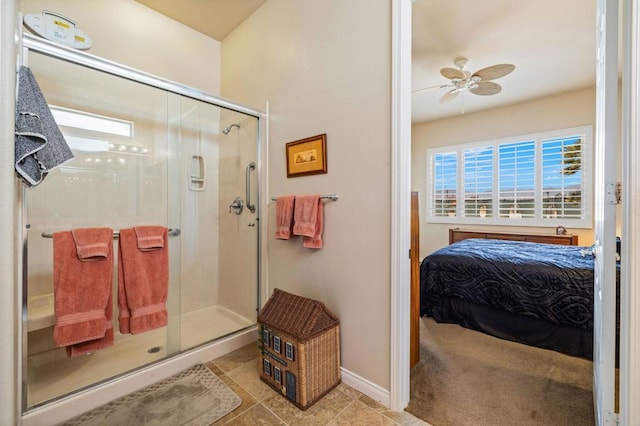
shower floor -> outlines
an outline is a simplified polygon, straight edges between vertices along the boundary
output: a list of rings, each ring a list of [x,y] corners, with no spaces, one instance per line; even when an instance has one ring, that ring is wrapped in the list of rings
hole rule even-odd
[[[64,348],[58,348],[33,355],[28,357],[28,383],[27,390],[28,406],[32,407],[154,362],[167,356],[167,335],[173,330],[170,317],[170,326],[137,335],[115,333],[115,345],[91,354],[74,358],[67,357]],[[181,316],[179,331],[180,347],[169,347],[169,353],[180,352],[251,326],[254,322],[222,306],[214,306],[208,308],[186,313]],[[178,339],[170,336],[169,341]]]
[[[181,351],[189,349],[204,343],[232,333],[236,331],[253,325],[256,322],[250,320],[223,306],[218,305],[186,313],[181,316],[180,330]]]

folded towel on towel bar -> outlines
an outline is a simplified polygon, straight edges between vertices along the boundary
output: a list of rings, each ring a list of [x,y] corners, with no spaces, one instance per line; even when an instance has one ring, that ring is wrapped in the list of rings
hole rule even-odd
[[[167,228],[160,226],[140,226],[135,228],[120,229],[119,238],[118,271],[118,289],[119,329],[121,333],[141,333],[167,325],[167,311],[166,306],[169,276],[168,269],[168,259]]]
[[[317,205],[317,211],[314,232],[313,236],[303,236],[303,247],[310,248],[319,249],[323,247],[322,232],[323,234],[323,204],[320,200]]]
[[[309,248],[322,248],[323,244],[322,238],[323,226],[323,207],[320,195],[304,195],[295,197],[294,216],[293,234],[303,236],[303,246]]]
[[[276,205],[276,226],[275,237],[278,239],[285,239],[283,240],[290,239],[293,222],[293,217],[295,197],[291,195],[289,196],[281,196],[277,198]]]
[[[77,356],[110,346],[114,343],[112,320],[113,316],[113,249],[112,244],[113,232],[111,228],[82,228],[69,231],[57,232],[53,234],[54,279],[54,312],[56,321],[53,334],[54,341],[57,346],[65,346],[68,356]]]
[[[316,225],[318,209],[318,205],[320,202],[320,195],[304,195],[295,197],[293,234],[302,236],[313,237],[316,231]]]

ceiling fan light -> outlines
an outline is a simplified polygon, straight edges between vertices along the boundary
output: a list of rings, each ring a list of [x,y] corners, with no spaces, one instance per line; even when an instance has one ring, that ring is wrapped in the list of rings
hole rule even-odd
[[[474,81],[470,84],[469,84],[468,88],[471,89],[475,89],[479,87],[479,84],[476,82]]]
[[[463,57],[458,57],[454,59],[454,64],[458,69],[462,70],[466,67],[468,63],[468,59]]]
[[[475,82],[476,83],[481,81],[483,79],[478,75],[475,75],[471,76],[471,81]]]

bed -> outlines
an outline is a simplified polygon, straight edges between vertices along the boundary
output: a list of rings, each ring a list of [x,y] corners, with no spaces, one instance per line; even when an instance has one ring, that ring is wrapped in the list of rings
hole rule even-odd
[[[420,274],[420,315],[433,317],[437,322],[454,323],[504,339],[591,359],[593,352],[593,258],[585,247],[577,245],[577,237],[552,235],[488,233],[450,229],[450,245],[436,251],[422,260]]]

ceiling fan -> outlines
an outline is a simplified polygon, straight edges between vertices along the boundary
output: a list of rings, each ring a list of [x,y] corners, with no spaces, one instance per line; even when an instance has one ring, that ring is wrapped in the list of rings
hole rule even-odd
[[[447,67],[441,69],[440,74],[451,81],[447,84],[429,87],[414,91],[414,94],[420,93],[434,89],[443,88],[450,88],[440,99],[440,103],[448,102],[456,98],[461,92],[468,91],[473,94],[485,96],[494,95],[500,92],[502,88],[500,85],[492,81],[505,76],[512,72],[516,67],[511,64],[498,64],[481,69],[472,74],[465,70],[468,63],[468,58],[461,57],[454,59],[454,64],[455,68]]]

